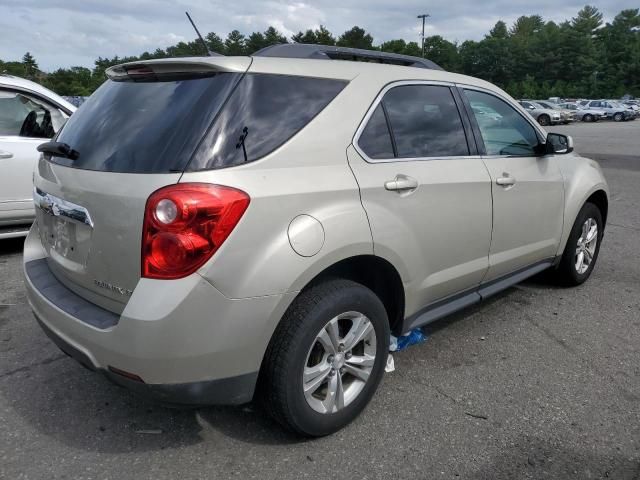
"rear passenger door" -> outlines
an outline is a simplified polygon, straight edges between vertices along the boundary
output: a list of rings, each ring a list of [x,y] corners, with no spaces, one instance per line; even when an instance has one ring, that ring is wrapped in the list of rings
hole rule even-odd
[[[540,261],[552,258],[556,254],[562,233],[564,204],[564,188],[563,179],[555,157],[541,152],[542,135],[533,124],[509,103],[492,92],[470,88],[464,89],[473,118],[477,119],[478,143],[484,154],[483,158],[492,179],[493,205],[493,230],[489,261],[490,267],[485,281],[489,281]],[[490,109],[500,116],[500,121],[490,125],[480,120],[477,108]]]
[[[371,226],[375,253],[393,263],[400,271],[406,290],[406,316],[412,315],[428,304],[479,284],[487,270],[491,228],[491,187],[489,175],[477,151],[470,132],[470,125],[466,116],[461,115],[462,104],[459,95],[450,85],[418,82],[400,82],[386,87],[377,98],[362,123],[348,152],[348,158],[361,190],[361,198]]]

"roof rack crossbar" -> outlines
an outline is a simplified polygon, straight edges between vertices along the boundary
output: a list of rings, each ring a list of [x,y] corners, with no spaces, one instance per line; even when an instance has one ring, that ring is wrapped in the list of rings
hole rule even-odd
[[[436,70],[444,70],[438,65],[429,59],[381,51],[322,45],[293,43],[295,44],[279,44],[266,47],[254,53],[253,56],[288,58],[305,58],[335,60],[344,60],[363,61],[414,67],[431,69]]]

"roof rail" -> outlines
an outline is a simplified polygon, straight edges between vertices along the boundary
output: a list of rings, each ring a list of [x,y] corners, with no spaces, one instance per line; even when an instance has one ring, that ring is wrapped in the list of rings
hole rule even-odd
[[[277,44],[266,47],[254,53],[253,56],[289,58],[305,58],[335,60],[344,60],[361,61],[424,68],[436,70],[443,70],[440,66],[430,60],[412,56],[380,51],[323,45],[294,43],[292,44]]]

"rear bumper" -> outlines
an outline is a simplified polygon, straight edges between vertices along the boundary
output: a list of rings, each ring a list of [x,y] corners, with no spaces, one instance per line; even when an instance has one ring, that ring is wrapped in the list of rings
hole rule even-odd
[[[45,333],[64,353],[73,358],[88,369],[101,372],[111,381],[128,389],[144,397],[165,403],[173,404],[190,405],[239,404],[249,402],[252,398],[258,376],[257,372],[228,378],[188,383],[170,384],[148,384],[134,380],[108,370],[96,367],[88,356],[72,345],[68,343],[54,332],[36,315],[36,319]]]
[[[251,400],[264,352],[274,330],[289,301],[287,294],[244,299],[228,299],[196,273],[181,280],[168,281],[140,280],[122,313],[118,316],[90,303],[67,289],[50,273],[45,283],[34,277],[32,262],[40,262],[39,275],[46,275],[46,260],[35,224],[25,242],[25,281],[29,303],[43,330],[61,349],[89,368],[105,373],[110,379],[135,391],[171,403],[194,404],[240,404]],[[140,382],[114,372],[124,371],[140,378]]]

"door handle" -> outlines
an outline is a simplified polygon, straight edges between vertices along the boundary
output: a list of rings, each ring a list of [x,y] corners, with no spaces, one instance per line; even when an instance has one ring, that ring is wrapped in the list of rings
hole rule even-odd
[[[413,178],[401,174],[396,176],[394,180],[386,181],[384,185],[385,189],[391,191],[399,191],[397,192],[410,191],[415,190],[418,186],[418,181]]]
[[[5,151],[1,151],[0,149],[0,159],[8,159],[13,157],[13,153]]]
[[[516,181],[516,179],[508,174],[503,172],[503,176],[496,179],[496,184],[501,185],[499,186],[507,187],[515,185]]]

